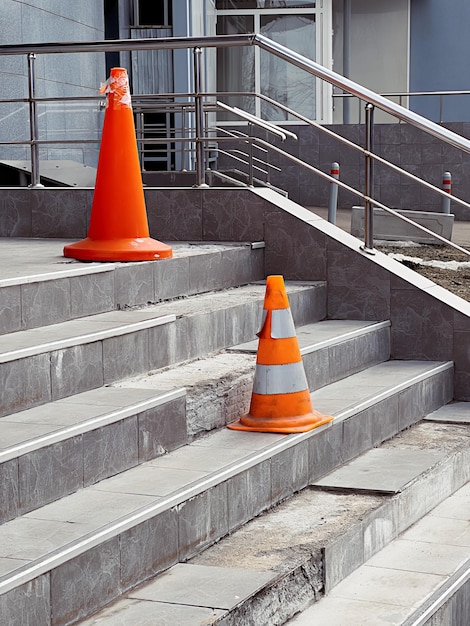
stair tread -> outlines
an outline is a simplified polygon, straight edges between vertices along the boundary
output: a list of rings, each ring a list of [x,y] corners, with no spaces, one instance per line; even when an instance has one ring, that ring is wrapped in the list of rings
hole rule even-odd
[[[336,343],[370,332],[371,330],[389,327],[391,322],[387,321],[378,322],[374,321],[350,320],[321,320],[323,321],[301,326],[296,328],[296,334],[299,346],[302,354],[323,348]],[[253,353],[257,351],[258,339],[228,348],[232,351]]]
[[[70,240],[52,239],[37,239],[3,238],[0,254],[0,287],[82,275],[111,271],[123,263],[117,262],[82,262],[64,258],[63,249],[65,245],[70,244]],[[203,254],[225,250],[241,249],[247,245],[242,243],[206,243],[201,244],[186,242],[172,242],[173,258],[192,255]],[[147,262],[138,261],[140,265]],[[149,261],[146,263],[155,263],[155,261]]]
[[[307,587],[314,585],[313,576],[308,567],[309,560],[316,559],[319,563],[330,555],[322,556],[323,547],[329,546],[337,559],[342,559],[341,546],[334,548],[336,538],[362,526],[365,536],[374,523],[392,513],[383,507],[393,505],[390,495],[372,493],[329,493],[313,489],[304,490],[270,511],[251,521],[228,537],[195,556],[188,563],[180,563],[126,594],[120,599],[91,618],[80,622],[84,626],[90,626],[95,623],[108,624],[118,612],[132,622],[133,616],[146,616],[152,602],[153,614],[169,619],[195,619],[201,607],[211,608],[215,613],[206,616],[207,623],[213,623],[240,607],[241,616],[250,615],[254,624],[259,614],[264,623],[269,623],[269,613],[256,614],[256,598],[252,610],[242,607],[259,593],[264,600],[260,605],[270,604],[276,612],[278,593],[276,583],[300,566],[305,568],[300,575]],[[301,626],[314,623],[337,626],[390,623],[398,625],[417,608],[418,600],[428,595],[470,559],[468,532],[462,540],[454,540],[456,526],[463,532],[462,521],[468,526],[470,482],[443,501],[420,521],[379,551],[310,608],[305,607],[306,600],[298,590],[300,603],[305,610],[289,622]],[[459,441],[464,426],[446,425],[442,431],[434,424],[424,424],[400,434],[382,446],[386,452],[399,451],[411,458],[418,452],[427,451],[432,457],[427,467],[416,468],[416,478],[424,480],[430,468],[441,463],[443,476],[446,472],[444,461],[451,464],[455,453],[468,447],[468,428],[464,440]],[[389,598],[403,589],[404,584],[409,585],[413,596],[403,594],[398,602],[385,601],[380,607],[390,621],[379,622],[379,603],[381,598]],[[397,590],[386,591],[384,581],[397,582]],[[283,603],[297,592],[284,587]],[[467,426],[470,426],[470,402],[467,406]],[[432,491],[432,479],[422,487]],[[441,521],[446,529],[455,532],[438,531]],[[366,452],[361,458],[371,457],[371,452]],[[436,546],[439,552],[436,557],[432,552]]]
[[[24,561],[23,571],[18,577],[7,575],[0,581],[0,591],[4,591],[20,581],[26,582],[39,569],[59,563],[91,546],[131,527],[139,520],[143,521],[188,499],[284,450],[315,436],[317,432],[329,428],[329,424],[314,431],[290,436],[268,433],[247,433],[225,429],[199,439],[185,447],[131,469],[4,524],[0,528],[0,561],[19,560]],[[387,385],[405,388],[416,380],[448,367],[448,363],[420,362],[404,362],[402,372],[399,362],[393,362],[393,367],[386,363],[372,367],[377,381],[373,391],[362,386],[364,396],[355,400],[360,407],[377,389],[383,394]],[[110,522],[109,513],[103,504],[106,496],[112,501],[122,501],[123,509]],[[340,383],[334,383],[340,396],[351,412],[351,401],[346,399]],[[364,377],[361,373],[352,376],[350,381],[340,381],[348,388],[355,387],[353,379]]]
[[[153,305],[140,309],[112,311],[84,317],[79,319],[62,322],[49,326],[20,331],[0,336],[0,362],[6,362],[11,360],[86,342],[96,341],[125,332],[133,332],[146,327],[173,322],[176,317],[221,310],[252,302],[257,302],[264,297],[265,286],[261,283],[247,285],[219,292],[211,292]],[[288,294],[309,289],[322,283],[305,283],[299,284],[286,284],[286,289]]]
[[[149,409],[159,404],[184,395],[184,389],[153,390],[139,389],[122,389],[111,387],[102,387],[3,417],[0,421],[0,463],[69,437],[75,436],[94,428],[100,428],[110,423]]]

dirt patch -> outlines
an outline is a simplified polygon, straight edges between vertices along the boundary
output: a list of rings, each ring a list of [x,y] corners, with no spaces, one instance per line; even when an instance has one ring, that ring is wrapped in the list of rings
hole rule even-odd
[[[465,300],[470,301],[470,257],[448,246],[423,245],[415,246],[393,246],[389,245],[383,246],[378,245],[377,249],[389,255],[399,255],[397,259],[408,267]],[[430,265],[424,265],[419,261],[412,260],[413,258],[429,262],[434,261],[449,264],[445,267],[437,267]],[[458,266],[462,263],[466,265]],[[405,257],[403,260],[401,254]]]

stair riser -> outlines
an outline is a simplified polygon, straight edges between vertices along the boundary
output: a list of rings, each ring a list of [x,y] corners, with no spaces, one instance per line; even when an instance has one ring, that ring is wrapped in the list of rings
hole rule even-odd
[[[387,361],[390,355],[390,328],[381,328],[337,344],[314,351],[303,355],[304,366],[310,390],[314,390],[351,375],[373,365]]]
[[[86,274],[84,270],[66,277],[0,287],[1,300],[5,303],[0,312],[0,335],[61,322],[81,317],[134,306],[141,306],[177,297],[223,289],[264,279],[264,249],[247,246],[215,252],[178,257],[160,262],[146,262],[116,265],[105,264],[102,269],[97,270],[94,265]],[[63,271],[64,266],[57,266]]]
[[[359,454],[356,441],[350,441],[344,428],[346,423],[356,423],[356,430],[364,430],[364,415],[369,429],[384,417],[383,403],[379,403],[375,409],[371,407],[349,420],[339,421],[269,458],[262,460],[227,479],[146,520],[61,564],[44,574],[46,593],[35,599],[39,605],[33,615],[51,611],[54,625],[69,623],[70,616],[77,620],[91,614],[127,590],[179,561],[183,561],[293,493],[302,489],[327,472],[343,464],[345,457],[350,458]],[[389,422],[383,431],[363,437],[377,442],[392,436],[409,417],[411,403],[406,398],[416,394],[417,399],[413,406],[413,414],[416,420],[434,408],[435,396],[427,391],[447,386],[448,370],[432,377],[432,385],[420,383],[398,395],[395,401],[397,409],[393,432]],[[13,590],[0,597],[0,615],[15,615],[13,607],[18,590]],[[39,626],[32,614],[22,618],[24,625]],[[75,589],[72,595],[66,590]]]
[[[7,521],[144,462],[158,457],[187,443],[186,414],[186,398],[180,397],[108,425],[22,455],[0,465],[0,476],[5,491],[0,512],[0,524]]]
[[[134,332],[15,360],[0,364],[0,386],[3,392],[0,416],[19,411],[154,370],[252,339],[259,329],[263,300],[217,311],[178,318],[175,322],[159,325]],[[325,287],[317,286],[290,294],[292,312],[297,325],[321,320],[325,312]]]
[[[310,440],[310,467],[309,482],[312,483],[347,462],[395,435],[420,420],[426,415],[452,400],[453,380],[453,371],[449,369],[421,381],[399,393],[382,400],[348,419],[334,421],[330,428],[322,430],[316,437]]]

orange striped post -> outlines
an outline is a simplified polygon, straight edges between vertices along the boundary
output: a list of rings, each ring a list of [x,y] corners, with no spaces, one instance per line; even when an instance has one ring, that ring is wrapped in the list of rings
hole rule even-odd
[[[296,333],[282,276],[267,276],[262,327],[258,335],[259,341],[253,389],[249,413],[227,427],[236,430],[267,432],[290,433],[306,432],[331,421],[333,417],[323,415],[313,409]]]

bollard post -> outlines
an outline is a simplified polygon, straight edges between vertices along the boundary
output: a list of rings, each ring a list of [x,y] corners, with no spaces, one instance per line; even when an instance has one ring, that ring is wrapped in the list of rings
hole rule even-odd
[[[450,196],[451,192],[452,181],[451,172],[444,172],[443,177],[442,185],[442,189]],[[442,212],[445,214],[450,214],[450,209],[451,201],[450,197],[442,196]]]
[[[330,189],[328,211],[328,221],[336,226],[337,203],[338,197],[338,185],[332,181],[330,184]],[[333,162],[331,165],[330,175],[337,180],[339,179],[339,165],[337,162]]]

